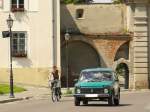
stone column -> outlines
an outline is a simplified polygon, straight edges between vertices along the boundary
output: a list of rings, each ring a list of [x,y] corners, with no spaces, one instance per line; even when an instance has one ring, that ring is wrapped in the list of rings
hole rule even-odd
[[[146,3],[137,3],[135,4],[134,21],[134,30],[133,47],[133,72],[134,76],[133,83],[134,83],[133,88],[135,89],[148,88],[148,73],[149,75],[148,66],[148,18],[147,7]]]

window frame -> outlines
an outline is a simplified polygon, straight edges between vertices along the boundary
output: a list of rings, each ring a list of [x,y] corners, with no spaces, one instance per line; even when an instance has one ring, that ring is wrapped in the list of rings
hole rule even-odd
[[[13,4],[12,1],[14,0],[11,0],[11,11],[14,12],[23,12],[25,8],[25,0],[23,0],[23,4],[20,4],[20,0],[15,0],[16,2],[16,4]]]
[[[84,9],[80,8],[78,9],[76,9],[76,19],[84,19]],[[79,17],[80,13],[82,13],[82,14],[81,18],[80,15]]]
[[[25,31],[13,31],[12,34],[12,56],[15,57],[27,57],[27,32]],[[24,39],[24,51],[25,52],[21,53],[20,46],[21,45],[20,42],[21,39]],[[17,40],[16,47],[17,45],[16,50],[17,48],[16,52],[18,53],[13,52],[15,51],[14,48],[14,39],[15,39]],[[25,37],[20,39],[20,35],[18,38],[18,34],[19,36],[22,32],[25,36]],[[14,34],[16,33],[17,34],[17,38],[14,38]]]

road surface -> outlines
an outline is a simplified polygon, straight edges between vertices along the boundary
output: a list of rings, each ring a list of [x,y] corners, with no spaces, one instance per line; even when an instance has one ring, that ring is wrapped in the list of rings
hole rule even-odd
[[[73,97],[63,97],[61,101],[59,102],[53,103],[48,97],[37,99],[33,99],[21,101],[4,104],[0,104],[0,112],[150,112],[150,92],[135,92],[133,93],[122,93],[121,96],[121,102],[120,106],[108,106],[107,103],[99,102],[90,102],[88,106],[80,105],[82,106],[74,106]]]

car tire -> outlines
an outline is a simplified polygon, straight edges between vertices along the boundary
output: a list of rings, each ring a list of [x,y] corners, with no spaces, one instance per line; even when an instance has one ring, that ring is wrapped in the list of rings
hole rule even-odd
[[[83,100],[83,104],[86,105],[88,105],[88,100]]]
[[[108,99],[108,105],[113,106],[114,104],[114,96],[112,94]]]
[[[80,106],[80,102],[79,98],[76,98],[75,96],[74,102],[75,106]]]

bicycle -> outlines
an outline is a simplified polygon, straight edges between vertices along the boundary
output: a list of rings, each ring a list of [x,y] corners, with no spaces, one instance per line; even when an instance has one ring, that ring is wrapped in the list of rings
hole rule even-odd
[[[53,102],[59,101],[61,97],[60,88],[58,85],[58,81],[56,80],[54,80],[53,83],[51,91],[52,93],[51,92],[51,97]]]

